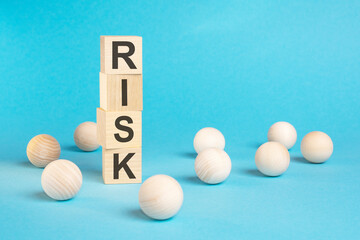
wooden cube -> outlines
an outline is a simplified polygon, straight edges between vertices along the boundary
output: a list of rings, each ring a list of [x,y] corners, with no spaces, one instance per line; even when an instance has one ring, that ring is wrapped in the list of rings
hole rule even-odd
[[[103,178],[105,184],[133,183],[142,183],[142,175],[141,148],[110,149],[112,150],[102,148],[104,149],[102,150],[103,160]]]
[[[142,37],[134,36],[100,36],[101,60],[101,72],[108,74],[142,74]]]
[[[99,143],[102,147],[106,149],[127,148],[136,148],[141,147],[142,135],[141,137],[142,131],[141,126],[142,122],[141,115],[141,111],[106,111],[100,108],[97,108],[97,138]]]
[[[102,73],[100,72],[99,76],[100,80],[100,107],[107,111],[141,111],[143,107],[142,82],[142,75],[113,75]]]

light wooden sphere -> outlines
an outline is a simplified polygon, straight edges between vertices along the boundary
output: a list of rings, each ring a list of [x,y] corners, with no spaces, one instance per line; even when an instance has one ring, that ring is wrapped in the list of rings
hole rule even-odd
[[[308,133],[303,139],[301,143],[301,151],[305,159],[313,163],[320,163],[324,162],[328,159],[329,159],[333,152],[333,143],[331,139],[326,133],[318,131],[315,131]]]
[[[290,160],[290,155],[287,148],[283,144],[276,142],[266,142],[260,146],[256,152],[255,158],[255,162],[257,167],[259,171],[265,175],[270,176],[278,176],[285,172],[289,166]]]
[[[29,143],[28,142],[26,153],[27,151],[27,156],[29,160],[34,166],[39,167],[44,167],[48,164],[54,160],[60,159],[59,158],[61,150],[60,145],[57,140],[53,137],[49,135],[45,134],[41,134],[32,138]]]
[[[281,143],[288,149],[292,148],[296,142],[297,138],[297,133],[295,128],[290,123],[286,122],[275,122],[270,128],[268,132],[268,140],[269,142],[273,141]]]
[[[220,149],[214,148],[209,148],[204,150],[199,153],[195,160],[195,171],[200,180],[206,183],[211,184],[217,184],[223,182],[229,175],[231,171],[231,167],[232,167],[230,158],[226,152]]]
[[[41,178],[41,184],[44,191],[48,196],[56,200],[67,200],[73,198],[77,194],[81,187],[82,183],[82,175],[80,169],[73,162],[66,160],[61,159],[54,161],[47,165],[43,171]]]
[[[225,147],[225,139],[222,133],[218,130],[209,126],[198,131],[195,136],[193,144],[196,152],[199,153],[204,150],[208,148],[217,148],[223,150]]]
[[[93,151],[99,148],[99,145],[97,139],[97,127],[96,123],[87,121],[89,122],[87,122],[81,123],[76,129],[74,133],[74,139],[75,143],[81,150],[86,151]]]
[[[180,209],[182,205],[183,201],[183,191],[179,183],[173,178],[169,176],[165,175],[156,175],[149,178],[144,182],[140,188],[139,193],[139,201],[140,207],[145,214],[151,218],[159,220],[167,219],[173,217]]]

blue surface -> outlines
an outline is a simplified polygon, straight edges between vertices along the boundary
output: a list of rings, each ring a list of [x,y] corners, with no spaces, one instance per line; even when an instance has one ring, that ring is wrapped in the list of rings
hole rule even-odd
[[[0,9],[0,100],[1,104],[0,173],[0,239],[80,239],[142,239],[146,238],[171,239],[356,239],[360,233],[360,147],[360,2],[354,1],[265,1],[84,1],[2,1]],[[91,153],[80,152],[73,144],[73,131],[83,121],[95,121],[96,109],[99,105],[98,74],[100,67],[100,35],[139,35],[143,37],[144,104],[143,119],[143,179],[161,173],[171,175],[181,183],[184,193],[184,205],[176,217],[165,222],[151,221],[140,212],[137,198],[140,185],[104,185],[101,176],[101,149]],[[25,150],[29,139],[40,133],[48,133],[57,138],[62,147],[61,157],[76,162],[83,174],[83,186],[77,197],[70,201],[58,202],[49,199],[42,191],[40,180],[42,169],[35,168],[28,162]],[[196,177],[193,166],[195,156],[192,143],[196,131],[205,126],[213,126],[222,131],[226,138],[226,149],[232,160],[232,173],[225,183],[214,186],[203,185]],[[271,124],[279,120],[290,121],[298,130],[298,141],[290,153],[292,158],[289,169],[283,176],[275,178],[264,177],[257,172],[254,161],[257,146],[266,141],[267,131]],[[300,141],[305,134],[314,130],[324,131],[332,137],[334,144],[334,154],[328,162],[319,165],[307,163],[301,158]]]

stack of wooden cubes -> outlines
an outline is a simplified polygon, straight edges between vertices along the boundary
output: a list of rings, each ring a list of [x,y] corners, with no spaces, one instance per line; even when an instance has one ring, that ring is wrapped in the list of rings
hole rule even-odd
[[[134,183],[141,183],[142,179],[142,159],[142,115],[143,103],[142,62],[142,38],[135,36],[100,36],[101,58],[100,87],[100,108],[97,109],[97,135],[99,143],[102,147],[103,177],[105,184]]]

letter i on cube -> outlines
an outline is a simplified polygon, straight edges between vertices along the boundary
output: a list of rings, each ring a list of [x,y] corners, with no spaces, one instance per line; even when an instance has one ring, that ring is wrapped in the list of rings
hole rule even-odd
[[[142,135],[143,83],[142,82],[142,38],[135,36],[100,36],[101,60],[101,71],[99,75],[100,89],[100,108],[97,109],[97,136],[99,144],[102,146],[103,176],[105,184],[136,183],[142,183],[142,156],[141,158]]]

